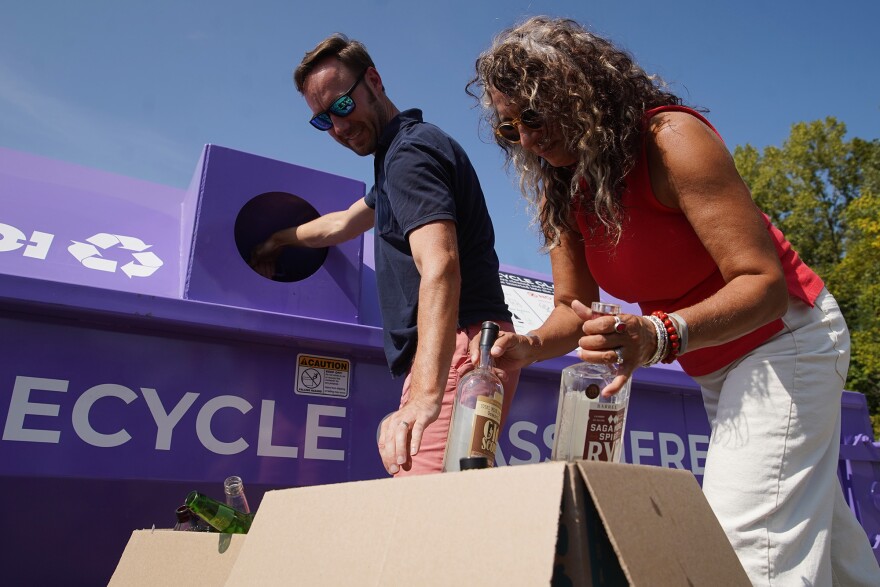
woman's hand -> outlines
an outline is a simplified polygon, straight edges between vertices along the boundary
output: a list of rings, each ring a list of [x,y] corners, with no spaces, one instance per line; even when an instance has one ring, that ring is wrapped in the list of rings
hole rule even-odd
[[[619,392],[635,370],[646,362],[653,354],[656,349],[656,332],[652,322],[642,317],[630,314],[622,314],[615,316],[597,314],[578,300],[574,300],[570,306],[584,322],[582,328],[584,335],[578,342],[578,355],[583,361],[592,363],[617,365],[618,374],[613,380],[601,393],[607,397]]]

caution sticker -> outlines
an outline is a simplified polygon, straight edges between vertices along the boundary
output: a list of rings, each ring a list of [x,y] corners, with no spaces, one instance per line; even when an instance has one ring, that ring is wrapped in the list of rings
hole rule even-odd
[[[295,393],[302,395],[306,395],[339,398],[348,398],[351,367],[350,361],[342,358],[327,357],[303,354],[298,354],[297,359],[297,368]]]

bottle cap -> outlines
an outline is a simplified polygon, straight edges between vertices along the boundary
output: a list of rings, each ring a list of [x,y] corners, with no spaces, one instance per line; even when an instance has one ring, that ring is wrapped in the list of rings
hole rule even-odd
[[[480,347],[483,348],[491,347],[499,336],[500,327],[497,323],[490,321],[486,321],[482,323],[480,343]]]
[[[475,457],[465,457],[460,459],[460,470],[480,469],[484,469],[489,467],[487,458],[483,456],[477,456]]]

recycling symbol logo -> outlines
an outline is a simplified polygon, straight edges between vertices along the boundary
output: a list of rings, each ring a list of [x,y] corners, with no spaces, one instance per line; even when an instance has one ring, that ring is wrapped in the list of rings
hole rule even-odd
[[[81,264],[90,269],[108,272],[115,272],[118,265],[117,261],[106,258],[102,255],[102,251],[106,251],[115,247],[131,252],[132,260],[121,266],[120,270],[129,277],[149,277],[165,263],[155,254],[148,250],[152,245],[146,244],[138,238],[104,233],[98,233],[88,238],[85,242],[73,241],[68,250]]]

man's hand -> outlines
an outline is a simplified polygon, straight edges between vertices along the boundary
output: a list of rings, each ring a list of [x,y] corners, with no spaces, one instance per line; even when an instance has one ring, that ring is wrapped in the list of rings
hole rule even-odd
[[[283,248],[278,246],[273,236],[255,247],[252,252],[249,264],[257,273],[267,278],[272,279],[276,272],[276,262]]]
[[[501,331],[490,352],[495,366],[495,372],[502,380],[506,380],[507,376],[506,372],[520,369],[533,363],[536,359],[536,351],[541,342],[536,335],[521,335],[511,332]],[[469,354],[474,365],[480,365],[480,349],[479,345],[481,334],[476,334],[469,343]]]
[[[396,474],[400,469],[409,470],[412,465],[412,457],[418,453],[424,432],[427,426],[436,420],[439,416],[441,408],[442,394],[433,396],[436,400],[424,395],[420,398],[410,400],[402,407],[385,418],[381,424],[378,442],[379,451],[384,465],[389,474]]]

